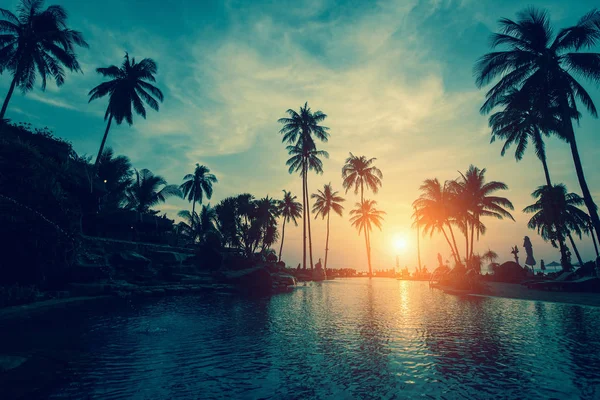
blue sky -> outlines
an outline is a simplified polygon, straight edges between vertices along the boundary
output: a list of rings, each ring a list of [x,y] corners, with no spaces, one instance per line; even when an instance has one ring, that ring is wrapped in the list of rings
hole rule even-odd
[[[94,68],[121,63],[125,50],[137,58],[151,57],[159,63],[158,86],[166,93],[159,114],[149,110],[147,120],[135,117],[133,126],[113,126],[107,142],[118,153],[128,155],[136,168],[148,168],[175,184],[198,163],[207,165],[220,178],[211,203],[240,192],[279,197],[283,188],[301,195],[301,180],[288,174],[284,165],[287,155],[280,141],[278,120],[288,108],[297,108],[305,102],[329,115],[325,125],[331,127],[331,139],[323,148],[331,153],[323,176],[310,176],[311,191],[329,182],[341,190],[341,167],[349,151],[377,158],[384,175],[383,189],[374,197],[387,214],[384,230],[373,235],[375,267],[394,265],[393,236],[400,234],[409,238],[409,250],[401,254],[401,264],[415,265],[414,232],[410,230],[410,203],[417,197],[419,184],[426,178],[452,179],[471,164],[487,168],[488,179],[505,181],[511,189],[505,193],[515,204],[515,221],[488,221],[488,231],[476,248],[482,252],[491,247],[505,260],[511,259],[510,246],[522,244],[523,235],[531,236],[537,259],[558,260],[558,253],[525,226],[528,218],[519,211],[531,203],[530,192],[544,181],[540,162],[530,152],[517,164],[511,154],[500,158],[500,143],[490,145],[487,118],[477,113],[485,93],[475,87],[471,69],[476,59],[488,50],[488,38],[500,17],[512,17],[527,4],[549,9],[555,27],[570,25],[598,3],[591,1],[443,1],[253,1],[163,1],[127,2],[114,0],[97,1],[48,1],[67,7],[72,28],[83,32],[91,47],[79,51],[84,73],[69,75],[64,86],[13,97],[6,117],[50,128],[58,135],[72,142],[78,154],[96,155],[104,129],[104,99],[87,104],[87,92],[101,81]],[[346,215],[332,220],[329,266],[366,268],[363,240],[351,229]],[[588,181],[596,200],[600,202],[600,174],[594,164],[600,155],[597,136],[600,122],[585,114],[577,133]],[[568,147],[556,140],[548,141],[549,165],[554,181],[566,183],[570,191],[579,191]],[[301,228],[287,229],[284,258],[295,266],[301,253]],[[437,252],[450,256],[443,240],[422,240],[424,264],[434,267]],[[320,220],[313,223],[315,257],[323,257],[325,224]],[[181,200],[171,200],[161,208],[172,217],[188,204]],[[580,245],[584,256],[591,259],[593,250],[589,238]],[[590,82],[583,82],[599,104],[600,92]],[[11,80],[6,74],[0,77],[0,90],[5,93]],[[350,209],[358,198],[349,192],[345,208]],[[2,6],[14,9],[16,0]]]

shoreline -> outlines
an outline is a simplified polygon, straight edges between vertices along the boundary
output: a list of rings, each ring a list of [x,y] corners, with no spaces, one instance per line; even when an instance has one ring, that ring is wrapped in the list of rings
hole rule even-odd
[[[479,297],[502,298],[518,300],[536,301],[554,303],[594,307],[600,309],[600,293],[586,292],[573,292],[551,291],[546,291],[529,289],[521,284],[494,282],[486,282],[490,289],[490,293],[470,293],[469,296]]]

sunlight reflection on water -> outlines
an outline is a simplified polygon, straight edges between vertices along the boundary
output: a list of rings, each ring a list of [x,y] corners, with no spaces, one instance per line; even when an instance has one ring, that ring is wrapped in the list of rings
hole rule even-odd
[[[492,298],[460,298],[429,289],[427,283],[377,279],[345,279],[301,286],[291,293],[263,299],[244,299],[229,295],[170,297],[124,306],[118,310],[85,317],[83,333],[72,346],[86,349],[87,355],[74,363],[70,382],[56,390],[51,398],[82,398],[84,392],[94,398],[160,399],[263,398],[378,398],[391,399],[414,398],[590,398],[600,398],[600,308]]]

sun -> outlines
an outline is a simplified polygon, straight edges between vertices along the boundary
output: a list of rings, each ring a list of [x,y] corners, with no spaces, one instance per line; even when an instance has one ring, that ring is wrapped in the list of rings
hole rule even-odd
[[[397,252],[403,252],[407,247],[407,241],[404,235],[396,235],[393,239],[393,243],[394,247]]]

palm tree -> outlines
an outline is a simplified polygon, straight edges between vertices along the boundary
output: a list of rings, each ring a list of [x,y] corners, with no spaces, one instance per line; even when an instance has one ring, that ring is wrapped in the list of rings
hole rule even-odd
[[[318,190],[316,194],[312,194],[310,198],[316,199],[312,212],[315,213],[315,220],[320,214],[323,219],[327,217],[326,245],[325,250],[325,257],[324,268],[327,269],[329,232],[331,209],[341,217],[344,208],[340,203],[346,200],[338,195],[338,191],[333,191],[331,183],[324,185],[323,190]]]
[[[63,66],[72,71],[81,71],[75,52],[75,46],[89,47],[80,32],[72,30],[67,27],[67,12],[62,6],[52,5],[43,10],[43,0],[21,0],[17,10],[17,15],[5,9],[0,8],[0,74],[6,69],[12,74],[12,80],[0,113],[0,120],[4,119],[7,108],[15,88],[19,87],[25,94],[33,89],[38,73],[42,81],[41,88],[45,90],[47,79],[54,79],[57,86],[63,86],[65,79],[65,73]]]
[[[150,209],[152,207],[165,202],[168,197],[173,196],[181,197],[181,193],[177,185],[168,185],[164,178],[158,175],[154,175],[150,170],[146,169],[139,170],[134,170],[135,177],[132,181],[130,186],[127,191],[126,196],[127,203],[125,207],[136,211],[141,214],[150,214],[154,215],[159,212]]]
[[[413,202],[415,225],[422,227],[423,236],[429,232],[431,237],[435,231],[442,232],[450,248],[456,264],[460,264],[460,255],[453,232],[452,225],[455,221],[453,213],[454,206],[453,203],[454,199],[453,194],[449,188],[450,182],[445,182],[443,186],[437,178],[425,180],[420,187],[421,195]],[[451,233],[452,243],[448,236],[445,229],[446,225]]]
[[[327,132],[330,128],[318,125],[327,118],[327,115],[320,111],[312,112],[306,101],[305,106],[301,106],[298,112],[290,108],[286,112],[289,117],[282,118],[277,121],[283,125],[279,133],[283,135],[282,142],[287,143],[303,150],[307,159],[310,151],[316,151],[316,146],[313,137],[313,135],[322,142],[327,142],[330,134]],[[303,266],[306,270],[306,232],[308,227],[310,260],[311,269],[313,268],[312,255],[312,246],[310,226],[310,218],[307,218],[307,212],[310,212],[308,196],[308,162],[305,162],[302,170],[306,172],[300,174],[303,181],[303,194],[302,198],[303,206]]]
[[[89,102],[108,95],[109,100],[104,119],[108,121],[96,161],[102,153],[113,118],[120,125],[125,119],[129,125],[133,124],[133,111],[145,119],[147,113],[143,102],[156,111],[160,110],[157,98],[161,103],[164,98],[163,93],[155,86],[150,83],[156,81],[154,76],[157,72],[157,65],[154,60],[146,58],[138,63],[126,53],[121,68],[114,65],[106,68],[97,68],[96,71],[104,77],[112,79],[102,83],[91,90],[88,95],[90,96]]]
[[[372,229],[373,225],[381,229],[381,225],[383,220],[384,211],[378,210],[376,208],[377,203],[373,200],[365,200],[360,203],[356,203],[356,208],[350,211],[351,218],[350,221],[352,225],[357,228],[359,232],[364,231],[369,271],[369,277],[372,277],[371,255],[370,250],[370,244],[367,240],[367,235]]]
[[[529,8],[519,13],[516,21],[504,18],[499,21],[500,33],[492,34],[492,49],[504,45],[506,49],[489,53],[478,60],[475,66],[477,77],[477,84],[480,88],[500,76],[499,80],[487,93],[481,112],[488,112],[501,102],[501,98],[510,90],[517,89],[530,93],[538,92],[542,96],[552,100],[560,113],[561,121],[559,135],[569,143],[578,179],[586,206],[590,215],[596,234],[600,236],[600,218],[586,181],[573,127],[572,119],[578,120],[576,99],[596,118],[597,110],[590,96],[577,80],[575,76],[586,78],[597,83],[600,78],[600,54],[592,52],[581,52],[581,50],[594,48],[600,36],[600,11],[594,9],[585,15],[573,26],[562,29],[554,36],[547,12]]]
[[[301,217],[303,208],[301,203],[296,201],[297,197],[298,196],[294,196],[289,192],[283,189],[284,195],[283,199],[279,203],[279,215],[283,217],[282,231],[280,248],[278,257],[278,261],[281,261],[281,257],[285,235],[285,228],[286,222],[292,221],[297,227],[297,219]]]
[[[216,230],[217,215],[214,207],[207,205],[203,205],[199,215],[193,211],[193,215],[189,210],[181,210],[177,215],[184,220],[179,223],[179,227],[185,235],[189,236],[195,244],[197,239],[202,240],[207,233]]]
[[[376,208],[377,204],[376,200],[364,200],[360,203],[356,203],[356,208],[350,211],[350,221],[354,227],[358,228],[358,235],[361,231],[365,231],[365,245],[367,249],[367,260],[369,267],[369,277],[373,277],[373,270],[371,266],[371,247],[370,243],[367,239],[368,232],[372,230],[374,225],[381,230],[381,224],[383,221],[383,217],[384,211],[381,211]]]
[[[364,188],[365,184],[375,195],[382,184],[381,180],[383,177],[382,171],[373,165],[376,158],[367,159],[365,156],[355,156],[351,153],[349,153],[349,157],[345,160],[345,164],[342,169],[343,186],[346,194],[354,185],[354,193],[357,194],[359,189],[361,194],[361,204],[364,199]],[[366,231],[366,240],[370,249],[370,231]]]
[[[308,171],[312,170],[319,174],[323,174],[323,163],[320,157],[329,158],[328,152],[321,150],[317,150],[315,145],[308,146],[305,142],[294,145],[286,147],[288,154],[292,156],[286,162],[289,174],[300,171],[300,175],[303,179],[303,206],[304,228],[304,245],[306,241],[306,233],[308,229],[308,237],[311,271],[313,267],[312,256],[312,244],[310,224],[310,218],[307,218],[307,212],[304,207],[309,204],[308,193],[308,183],[306,178]],[[303,247],[303,268],[306,268],[306,246]]]
[[[561,123],[558,109],[547,103],[547,98],[537,99],[538,95],[512,89],[499,99],[498,104],[505,106],[504,110],[492,114],[489,119],[489,124],[492,129],[491,144],[498,138],[505,141],[501,151],[503,157],[511,145],[515,144],[515,160],[520,161],[523,157],[529,141],[533,144],[536,155],[540,160],[542,164],[547,185],[552,185],[549,173],[543,136],[558,131]]]
[[[98,178],[103,182],[106,192],[102,202],[103,208],[115,209],[121,206],[125,199],[125,193],[130,183],[132,172],[132,167],[129,158],[125,156],[115,156],[112,149],[108,147],[103,152],[100,158],[97,171]]]
[[[184,182],[179,187],[184,197],[190,202],[192,202],[192,210],[191,215],[195,215],[195,204],[197,203],[201,204],[204,196],[205,195],[207,199],[211,199],[213,191],[212,183],[217,183],[218,181],[214,174],[211,174],[209,168],[203,165],[196,164],[194,174],[188,174],[184,176]]]
[[[262,240],[261,252],[265,252],[278,238],[277,225],[277,219],[279,216],[279,202],[271,197],[267,196],[263,198],[255,201],[256,207],[255,216],[262,233],[261,242]]]
[[[465,174],[460,173],[460,179],[452,182],[450,186],[456,197],[456,201],[462,220],[462,224],[467,242],[467,253],[465,259],[470,260],[474,253],[474,238],[476,229],[478,240],[480,234],[484,234],[486,228],[481,222],[481,217],[493,217],[499,219],[508,218],[514,221],[514,217],[505,209],[514,210],[512,203],[506,198],[491,195],[496,191],[509,189],[505,183],[497,181],[485,182],[485,168],[481,169],[471,165]],[[469,228],[470,230],[470,247],[469,244]]]
[[[526,213],[530,213],[534,214],[527,224],[530,229],[536,229],[543,239],[550,242],[555,247],[559,247],[561,255],[561,264],[565,270],[569,270],[571,267],[569,260],[568,251],[565,242],[567,236],[569,238],[581,266],[583,262],[576,247],[571,234],[571,230],[581,237],[581,233],[587,231],[589,216],[577,207],[584,204],[583,199],[578,195],[574,193],[568,193],[566,186],[562,184],[558,184],[553,186],[544,185],[537,188],[531,195],[538,201],[522,210]]]
[[[375,195],[382,184],[381,180],[383,177],[382,171],[373,165],[376,158],[372,158],[368,159],[364,156],[355,156],[349,152],[349,156],[346,160],[342,170],[343,186],[347,192],[354,186],[354,193],[358,195],[359,189],[361,196],[361,203],[364,199],[364,188],[365,184]]]

